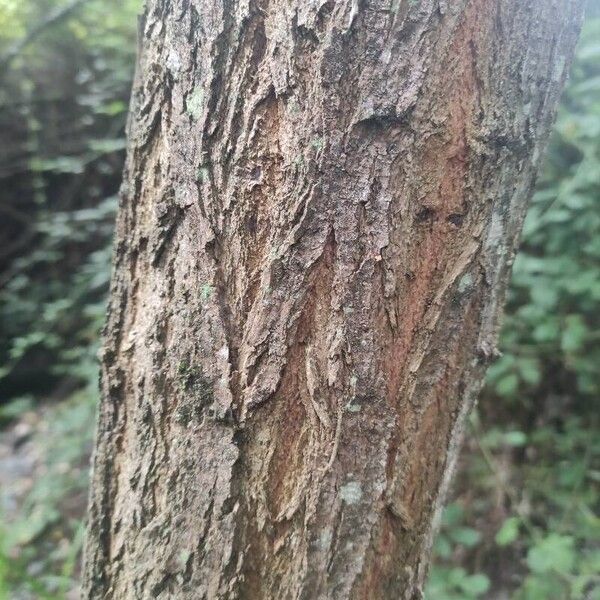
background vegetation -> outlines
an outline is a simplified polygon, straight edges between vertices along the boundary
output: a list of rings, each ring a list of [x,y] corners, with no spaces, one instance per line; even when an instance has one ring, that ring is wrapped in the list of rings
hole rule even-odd
[[[75,598],[97,389],[96,352],[109,276],[110,240],[122,164],[127,103],[134,62],[136,18],[140,0],[0,0],[0,599]],[[426,593],[427,600],[506,598],[517,600],[600,599],[600,521],[599,517],[600,447],[598,400],[600,385],[600,2],[596,0],[591,8],[539,184],[525,227],[521,252],[516,262],[501,347],[503,355],[490,370],[488,386],[472,418],[451,503],[447,508],[435,551],[436,558]]]

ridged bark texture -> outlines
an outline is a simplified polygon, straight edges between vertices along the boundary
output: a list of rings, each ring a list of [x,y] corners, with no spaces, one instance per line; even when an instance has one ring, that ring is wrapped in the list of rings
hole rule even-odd
[[[129,129],[129,150],[116,236],[114,273],[102,361],[102,392],[86,548],[85,599],[419,599],[436,522],[455,461],[463,425],[495,347],[499,314],[528,198],[577,37],[581,12],[579,0],[149,0],[140,28],[141,47]]]

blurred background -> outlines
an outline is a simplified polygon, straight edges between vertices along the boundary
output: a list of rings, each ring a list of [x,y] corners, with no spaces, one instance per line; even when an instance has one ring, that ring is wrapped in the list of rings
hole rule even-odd
[[[0,0],[0,599],[76,599],[88,475],[98,394],[96,357],[110,274],[111,236],[125,147],[124,128],[135,57],[136,19],[141,0]],[[426,600],[465,600],[484,598],[525,600],[600,599],[600,522],[599,511],[600,457],[599,413],[600,371],[600,0],[590,4],[577,55],[526,224],[520,253],[516,261],[500,347],[503,355],[490,370],[485,391],[472,417],[452,494],[435,547],[435,559],[426,593]]]

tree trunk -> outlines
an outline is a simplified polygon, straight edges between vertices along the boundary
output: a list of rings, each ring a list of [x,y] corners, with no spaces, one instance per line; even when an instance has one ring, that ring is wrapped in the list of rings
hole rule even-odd
[[[579,0],[150,0],[141,27],[141,47],[129,129],[129,152],[116,235],[115,266],[102,361],[102,393],[87,537],[84,594],[85,598],[264,599],[419,599],[435,527],[455,461],[464,422],[495,349],[499,315],[527,201],[577,37],[581,8]]]

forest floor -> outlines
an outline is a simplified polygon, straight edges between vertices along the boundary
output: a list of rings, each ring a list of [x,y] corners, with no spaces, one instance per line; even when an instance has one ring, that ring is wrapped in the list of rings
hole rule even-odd
[[[38,406],[25,412],[0,429],[0,521],[2,529],[0,538],[0,569],[5,562],[5,579],[22,582],[26,585],[10,587],[10,600],[35,600],[39,598],[73,600],[79,597],[78,580],[80,563],[81,531],[87,500],[87,476],[91,447],[91,443],[75,443],[73,451],[69,451],[69,443],[74,441],[66,437],[54,426],[65,410],[77,415],[69,401]],[[81,413],[74,419],[81,425]]]

